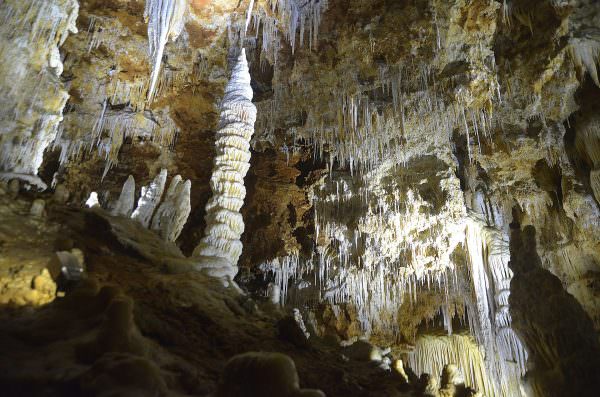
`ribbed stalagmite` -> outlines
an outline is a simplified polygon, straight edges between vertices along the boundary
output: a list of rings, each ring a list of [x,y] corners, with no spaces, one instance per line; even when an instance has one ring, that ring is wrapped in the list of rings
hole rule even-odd
[[[241,235],[244,230],[244,223],[240,211],[246,194],[244,178],[249,168],[250,152],[250,140],[254,132],[254,124],[256,120],[256,108],[252,102],[253,93],[250,83],[250,76],[245,52],[242,48],[226,88],[221,108],[219,128],[216,135],[216,155],[210,184],[213,195],[206,205],[206,223],[205,236],[196,248],[193,255],[206,258],[198,266],[209,275],[231,279],[237,274],[237,263],[242,251]]]

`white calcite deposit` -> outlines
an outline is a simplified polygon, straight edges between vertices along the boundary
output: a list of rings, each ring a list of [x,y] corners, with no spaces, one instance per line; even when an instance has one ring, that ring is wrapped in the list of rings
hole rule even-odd
[[[244,222],[240,212],[246,193],[244,178],[250,166],[250,140],[254,132],[254,124],[256,120],[256,108],[252,102],[253,92],[250,83],[250,76],[245,51],[242,49],[233,68],[231,77],[226,87],[221,109],[219,128],[216,134],[216,155],[210,184],[213,195],[206,205],[206,224],[205,235],[194,251],[195,256],[219,259],[215,262],[200,262],[199,268],[211,275],[231,279],[237,274],[237,263],[242,251],[241,235],[244,231]]]

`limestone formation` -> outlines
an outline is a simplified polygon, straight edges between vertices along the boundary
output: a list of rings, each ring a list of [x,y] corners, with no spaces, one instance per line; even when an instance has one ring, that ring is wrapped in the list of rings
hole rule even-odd
[[[135,182],[134,177],[130,175],[127,179],[122,188],[120,195],[111,212],[112,215],[117,216],[130,217],[133,211],[135,202]]]
[[[89,196],[85,202],[85,206],[89,208],[100,208],[101,206],[99,201],[98,194],[97,192],[91,192]]]
[[[13,199],[17,197],[19,193],[20,189],[20,183],[18,179],[11,179],[8,184],[8,188],[7,190],[9,194]]]
[[[45,213],[45,200],[41,199],[37,199],[35,200],[34,200],[30,209],[30,215],[36,217],[42,217]]]
[[[219,129],[216,135],[216,155],[210,183],[213,195],[206,205],[206,224],[205,235],[194,251],[194,255],[200,257],[218,257],[219,263],[200,263],[199,268],[211,275],[231,280],[237,273],[237,263],[242,251],[241,235],[244,231],[244,222],[240,211],[246,195],[244,180],[250,166],[250,140],[254,132],[254,123],[256,119],[256,108],[252,103],[253,92],[250,83],[250,77],[245,50],[242,49],[234,65],[230,79],[226,87],[221,109]]]
[[[0,96],[1,100],[0,123],[0,170],[34,176],[42,164],[44,152],[56,138],[62,118],[62,112],[69,97],[64,85],[59,79],[63,70],[59,50],[70,33],[77,33],[76,23],[79,7],[77,0],[34,0],[25,2],[18,0],[7,0],[0,3],[0,18],[3,22],[0,27]]]
[[[174,242],[180,234],[187,220],[191,210],[190,201],[191,183],[190,179],[183,182],[180,175],[176,175],[171,181],[165,197],[163,201],[156,211],[152,220],[151,229],[157,232],[164,240]]]
[[[208,395],[217,393],[301,394],[300,385],[292,381],[285,392],[260,389],[280,383],[270,370],[298,374],[304,385],[334,396],[536,397],[598,394],[597,334],[600,329],[600,93],[600,2],[592,0],[110,0],[0,0],[0,381],[3,395]],[[228,359],[249,351],[284,352],[295,362],[260,354],[233,361],[224,374]]]
[[[510,265],[515,274],[511,286],[512,293],[509,300],[516,330],[528,348],[532,357],[533,369],[529,372],[530,386],[536,395],[550,396],[579,395],[593,395],[600,387],[600,346],[592,322],[575,298],[564,290],[559,279],[543,268],[540,258],[536,251],[536,229],[530,225],[521,229],[516,223],[511,236],[511,258]]]
[[[131,216],[131,218],[138,221],[144,227],[148,228],[154,212],[160,201],[165,187],[167,176],[167,170],[162,168],[160,172],[148,186],[142,186],[140,198],[138,200],[137,205]]]
[[[144,16],[148,24],[148,29],[149,51],[153,66],[147,97],[150,102],[154,97],[156,86],[161,68],[165,46],[169,40],[176,40],[183,28],[183,22],[184,14],[187,9],[187,2],[183,0],[146,0],[146,4]]]
[[[270,396],[293,397],[324,397],[325,394],[317,390],[300,389],[298,375],[293,360],[284,354],[274,353],[262,353],[252,352],[236,356],[229,360],[225,367],[217,397],[265,397]]]
[[[53,196],[53,201],[59,204],[66,204],[69,199],[70,195],[70,193],[66,187],[62,184],[58,184],[55,188]]]

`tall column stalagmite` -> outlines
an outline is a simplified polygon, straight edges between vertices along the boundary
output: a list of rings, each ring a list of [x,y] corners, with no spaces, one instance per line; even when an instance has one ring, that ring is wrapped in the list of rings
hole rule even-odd
[[[250,152],[250,140],[253,134],[257,110],[252,102],[253,92],[250,83],[250,76],[245,51],[242,49],[234,66],[231,77],[226,87],[221,109],[219,126],[216,136],[216,155],[210,184],[213,195],[206,205],[206,223],[205,236],[194,251],[194,255],[203,258],[197,268],[212,276],[232,280],[237,272],[237,263],[242,251],[241,235],[244,230],[244,222],[240,212],[246,193],[244,178],[249,168]]]

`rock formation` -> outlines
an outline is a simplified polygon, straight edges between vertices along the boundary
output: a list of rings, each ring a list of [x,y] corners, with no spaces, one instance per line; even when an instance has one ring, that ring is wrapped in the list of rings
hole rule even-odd
[[[592,322],[575,298],[564,290],[559,279],[543,268],[536,250],[535,228],[527,225],[522,231],[517,224],[511,235],[511,269],[516,273],[510,285],[512,293],[509,299],[511,306],[516,330],[530,351],[533,368],[528,374],[530,385],[536,395],[545,396],[561,396],[570,395],[591,396],[595,394],[600,386],[600,345]]]
[[[190,203],[191,182],[187,179],[184,183],[180,175],[176,175],[172,179],[163,201],[158,208],[155,213],[152,220],[151,229],[155,231],[167,241],[174,242],[180,234],[187,220],[191,210]]]
[[[165,186],[167,177],[167,170],[163,168],[157,176],[154,179],[150,185],[141,187],[141,194],[136,207],[131,216],[131,218],[138,221],[144,227],[148,228],[155,210],[161,200]]]
[[[153,99],[161,67],[165,46],[168,40],[176,40],[183,28],[183,20],[185,12],[187,9],[187,2],[183,0],[146,0],[146,4],[144,16],[148,24],[148,30],[149,52],[153,64],[151,77],[147,96],[149,101]]]
[[[280,381],[285,393],[302,393],[300,386],[321,390],[329,396],[482,395],[489,397],[595,394],[600,320],[600,92],[600,2],[592,0],[86,0],[6,0],[0,3],[0,349],[0,380],[7,395],[210,395],[235,392],[234,378],[257,378],[271,372],[297,373],[301,383]],[[73,276],[65,283],[58,256],[66,257]],[[285,356],[254,355],[235,361],[234,356],[263,351]],[[86,268],[75,264],[84,255]],[[237,370],[225,373],[229,361]]]
[[[75,22],[77,18],[79,6],[77,0],[36,0],[28,2],[12,0],[3,2],[0,6],[0,18],[3,22],[0,29],[0,76],[0,95],[2,99],[0,115],[1,128],[0,135],[0,170],[36,176],[43,161],[44,152],[56,138],[62,118],[62,113],[69,96],[60,78],[63,72],[63,66],[58,47],[63,45],[69,34],[78,32]]]
[[[135,201],[135,181],[131,174],[123,185],[120,195],[111,212],[113,215],[118,216],[130,217],[134,209]]]
[[[293,360],[283,354],[273,353],[256,353],[252,352],[234,357],[226,364],[217,397],[247,397],[270,396],[274,395],[284,397],[324,397],[324,393],[314,390],[300,389],[298,375]]]
[[[237,275],[237,263],[242,251],[241,235],[244,231],[244,222],[240,211],[246,195],[244,180],[250,166],[250,140],[254,132],[254,123],[256,119],[256,107],[252,103],[253,93],[250,83],[250,77],[245,50],[243,48],[235,61],[230,79],[226,87],[221,109],[219,128],[216,135],[216,154],[212,176],[210,182],[213,195],[206,205],[206,224],[205,235],[194,251],[195,256],[219,258],[220,262],[209,262],[198,266],[209,274],[231,280]]]

